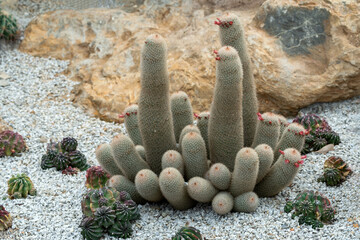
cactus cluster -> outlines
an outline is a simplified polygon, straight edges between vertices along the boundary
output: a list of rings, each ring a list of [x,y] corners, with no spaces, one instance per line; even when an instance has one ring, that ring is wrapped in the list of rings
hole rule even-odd
[[[128,193],[124,191],[120,192],[112,188],[106,187],[96,189],[90,189],[83,198],[81,204],[84,216],[80,225],[82,237],[88,240],[96,240],[101,238],[106,234],[119,238],[127,238],[131,237],[132,231],[132,222],[140,218],[139,210],[135,202],[133,201]]]
[[[297,195],[293,201],[288,201],[285,206],[284,209],[285,212],[288,213],[294,210],[293,215],[292,213],[292,218],[299,217],[299,224],[304,224],[311,225],[314,229],[323,227],[325,223],[331,223],[335,215],[335,211],[330,202],[329,199],[320,193],[312,191],[303,191]]]
[[[85,155],[78,150],[76,150],[78,144],[76,139],[71,137],[66,137],[60,142],[51,142],[47,145],[47,149],[46,154],[43,155],[41,159],[41,167],[43,170],[55,167],[57,171],[62,171],[70,167],[79,169],[81,171],[87,170],[91,166],[87,162]],[[65,171],[62,173],[66,174],[71,172],[74,173],[73,169],[67,169],[70,171]]]
[[[0,205],[0,231],[4,231],[11,227],[12,225],[12,218],[9,212],[5,210],[5,209],[3,205]]]
[[[101,166],[93,166],[86,170],[86,181],[85,186],[88,188],[97,189],[105,187],[108,180],[111,177],[110,174],[103,170]]]
[[[15,18],[0,8],[0,39],[10,40],[14,40],[18,38],[20,32],[18,28],[17,22]]]
[[[319,183],[320,182],[325,182],[327,186],[337,186],[341,184],[346,180],[348,176],[352,174],[352,170],[348,167],[347,163],[344,161],[339,157],[331,156],[333,157],[328,158],[324,163],[324,171],[322,177],[318,178]]]
[[[135,202],[157,202],[165,199],[176,209],[183,210],[191,208],[198,202],[211,204],[216,213],[225,214],[231,211],[254,212],[259,204],[259,197],[270,197],[277,194],[292,182],[299,170],[305,156],[300,155],[307,132],[303,126],[297,123],[288,124],[284,117],[273,113],[257,113],[257,102],[254,83],[245,46],[244,35],[239,19],[234,14],[227,14],[219,20],[221,40],[224,46],[216,52],[216,80],[213,100],[210,111],[194,115],[186,93],[178,92],[169,97],[169,81],[166,63],[166,41],[158,34],[151,35],[146,39],[141,58],[141,91],[137,118],[132,118],[132,126],[138,126],[142,140],[145,153],[145,158],[140,155],[131,136],[117,135],[110,144],[101,144],[96,151],[97,160],[104,169],[112,175],[108,185],[120,191],[127,191]],[[192,114],[197,118],[197,126],[192,124]]]
[[[34,196],[38,193],[34,187],[33,183],[29,177],[26,174],[22,173],[23,174],[13,175],[8,181],[8,188],[7,192],[9,196],[10,199],[26,198],[29,195]]]
[[[326,119],[319,116],[311,113],[303,114],[296,117],[293,121],[302,125],[311,135],[306,136],[304,146],[301,154],[305,154],[313,151],[317,151],[328,144],[332,144],[337,145],[341,143],[339,135],[334,131],[331,128]]]
[[[182,227],[172,238],[172,240],[205,240],[205,238],[203,238],[199,230],[193,227],[185,226],[186,227]]]
[[[21,152],[22,152],[26,151],[27,147],[25,142],[22,136],[21,135],[10,130],[6,130],[1,132],[0,133],[0,157],[9,156],[19,156]]]

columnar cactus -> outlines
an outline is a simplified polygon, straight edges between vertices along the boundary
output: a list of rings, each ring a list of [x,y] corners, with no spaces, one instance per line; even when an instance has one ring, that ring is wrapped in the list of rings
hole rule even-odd
[[[102,144],[98,146],[95,153],[96,153],[96,157],[99,163],[103,169],[111,175],[113,176],[116,175],[123,175],[122,171],[121,170],[117,165],[112,154],[112,150],[110,144]]]
[[[181,91],[178,92],[174,93],[173,93],[170,98],[172,116],[173,120],[174,130],[176,141],[177,142],[179,142],[180,135],[182,130],[184,127],[193,123],[193,113],[192,108],[189,97],[188,96],[185,92]]]
[[[8,188],[7,192],[10,198],[11,199],[26,198],[28,195],[35,196],[37,192],[35,188],[34,187],[33,183],[30,179],[26,174],[19,174],[15,176],[13,175],[8,181]]]
[[[85,186],[88,188],[97,189],[105,187],[106,184],[110,177],[111,177],[110,174],[103,170],[101,166],[91,166],[86,172],[86,181]]]
[[[167,150],[169,151],[165,152],[162,158],[162,169],[164,169],[168,167],[171,167],[176,168],[184,177],[185,172],[184,167],[185,169],[184,162],[182,155],[178,152],[174,150]]]
[[[280,132],[278,141],[279,139],[280,141],[280,138],[282,135],[285,129],[289,124],[287,120],[283,115],[277,114],[280,125]]]
[[[142,158],[143,159],[146,161],[146,157],[145,148],[141,145],[136,145],[135,148],[138,153]]]
[[[6,130],[1,132],[0,133],[0,157],[9,156],[20,156],[21,152],[22,152],[26,151],[27,147],[25,142],[22,136],[21,135],[10,130]],[[1,27],[0,30],[1,32]]]
[[[256,130],[256,132],[252,146],[254,148],[261,144],[266,144],[270,146],[273,150],[275,148],[279,138],[280,132],[280,123],[277,115],[270,112],[267,112],[263,114],[258,113],[258,122]]]
[[[196,126],[199,128],[201,135],[205,142],[207,151],[207,158],[210,158],[209,146],[208,139],[208,124],[210,116],[210,113],[208,112],[202,112],[199,114],[194,114],[197,120],[197,122]]]
[[[243,82],[242,84],[243,94],[242,111],[239,109],[236,110],[242,112],[243,123],[245,127],[243,131],[243,135],[247,137],[244,138],[244,146],[250,147],[252,143],[255,135],[256,127],[256,114],[258,111],[258,105],[256,93],[256,88],[253,76],[253,73],[251,65],[251,61],[247,50],[244,31],[239,18],[233,14],[227,13],[216,21],[215,22],[220,28],[220,37],[222,46],[231,46],[236,49],[240,58],[242,64],[243,74]],[[235,109],[231,110],[235,111]]]
[[[4,206],[2,205],[0,205],[0,231],[2,231],[6,230],[12,226],[12,218],[9,212],[5,210]]]
[[[298,150],[293,148],[289,148],[283,151],[279,150],[281,154],[278,160],[271,168],[264,178],[255,186],[254,192],[258,194],[259,197],[269,197],[273,196],[277,194],[284,188],[290,185],[291,181],[292,182],[299,170],[300,165],[304,163],[303,159],[307,156],[301,156]]]
[[[142,197],[148,201],[155,202],[157,202],[163,199],[163,196],[160,189],[158,176],[152,171],[149,169],[144,169],[140,171],[136,174],[135,181],[135,186],[137,191]]]
[[[259,167],[258,174],[256,182],[256,184],[259,183],[268,172],[269,171],[272,164],[273,163],[274,155],[272,148],[269,145],[265,144],[259,144],[255,149],[255,150],[258,155],[259,159]]]
[[[182,148],[182,140],[185,135],[191,132],[195,132],[199,134],[201,134],[199,128],[195,125],[193,124],[191,124],[186,126],[182,129],[179,139],[179,152],[181,152]]]
[[[238,151],[243,147],[243,132],[242,107],[242,82],[243,76],[241,63],[236,50],[231,47],[227,46],[221,48],[217,53],[217,77],[215,85],[214,95],[210,113],[209,128],[209,138],[210,160],[214,163],[220,162],[227,166],[231,172],[234,167],[234,160]]]
[[[19,31],[16,19],[12,16],[0,8],[0,39],[11,40],[15,40],[19,35]]]
[[[125,109],[123,114],[119,115],[120,118],[124,118],[125,127],[128,134],[131,139],[135,145],[142,145],[142,140],[138,124],[138,114],[137,116],[138,110],[138,105],[134,104],[126,108]]]
[[[208,170],[207,160],[206,155],[206,148],[205,143],[200,134],[195,132],[191,132],[186,134],[182,140],[182,154],[184,162],[185,168],[185,175],[187,180],[194,177],[198,176],[203,177]]]
[[[169,81],[166,60],[167,51],[165,41],[159,34],[153,34],[148,37],[142,50],[141,59],[141,89],[139,103],[139,126],[146,154],[146,159],[152,170],[158,175],[161,171],[161,156],[168,150],[176,150],[176,142],[173,125],[169,97]]]
[[[143,169],[150,169],[149,165],[141,157],[136,150],[134,144],[128,136],[120,134],[114,137],[111,143],[112,153],[114,157],[115,161],[118,166],[129,180],[134,181],[137,172]]]
[[[223,164],[221,163],[217,163],[212,165],[208,173],[208,177],[211,182],[214,186],[220,190],[226,190],[229,188],[231,180],[231,174],[230,170]]]

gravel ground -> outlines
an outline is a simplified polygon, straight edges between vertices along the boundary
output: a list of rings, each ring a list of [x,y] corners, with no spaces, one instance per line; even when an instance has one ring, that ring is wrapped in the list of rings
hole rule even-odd
[[[80,204],[81,197],[85,190],[85,172],[80,173],[76,176],[66,176],[54,170],[41,170],[40,159],[46,148],[46,143],[51,139],[59,140],[67,136],[74,136],[80,143],[78,149],[84,153],[91,165],[98,165],[95,156],[95,147],[104,142],[110,142],[111,138],[124,130],[122,125],[105,122],[88,115],[80,108],[74,106],[70,99],[70,91],[75,83],[60,74],[67,67],[68,62],[51,59],[33,57],[15,50],[8,50],[1,53],[0,71],[10,76],[0,88],[0,116],[25,138],[30,150],[19,157],[0,158],[0,199],[6,195],[8,179],[14,174],[25,173],[29,175],[38,191],[38,196],[16,200],[2,199],[0,201],[14,218],[12,229],[0,233],[0,239],[81,239],[79,224],[82,216]],[[360,97],[341,102],[316,104],[303,110],[303,112],[314,112],[326,117],[331,126],[341,137],[342,143],[334,148],[336,150],[323,155],[310,153],[303,166],[291,187],[286,188],[274,198],[260,198],[260,207],[252,214],[236,213],[219,216],[213,212],[210,205],[200,204],[194,208],[186,211],[175,211],[167,203],[140,205],[142,219],[135,222],[133,239],[169,239],[177,229],[187,223],[198,228],[207,239],[350,239],[360,239],[360,212],[359,208],[360,190],[359,179],[360,161]],[[336,209],[336,221],[331,225],[327,225],[319,230],[314,230],[309,226],[299,226],[297,219],[292,220],[289,214],[282,212],[287,199],[292,199],[301,191],[306,189],[320,191],[328,197]],[[333,155],[340,156],[348,163],[355,173],[339,187],[329,187],[316,181],[322,172],[323,161]]]

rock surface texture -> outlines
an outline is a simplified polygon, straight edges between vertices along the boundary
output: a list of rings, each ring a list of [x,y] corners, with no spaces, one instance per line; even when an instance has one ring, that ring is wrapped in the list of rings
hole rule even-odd
[[[213,21],[224,13],[216,8],[227,9],[231,6],[222,6],[220,1],[207,1],[203,0],[190,5],[184,0],[154,8],[148,0],[134,12],[126,12],[120,9],[90,9],[78,11],[64,10],[48,12],[37,17],[28,25],[20,49],[35,56],[50,57],[70,61],[66,74],[79,83],[73,90],[75,102],[81,104],[92,113],[107,121],[119,121],[118,116],[129,104],[137,103],[140,90],[140,47],[150,33],[158,33],[166,37],[168,48],[168,65],[171,92],[184,91],[188,94],[195,112],[207,111],[211,102],[215,76],[215,62],[213,50],[221,48],[218,38],[218,28]],[[243,21],[249,53],[252,61],[261,112],[270,111],[281,113],[288,116],[296,114],[299,109],[315,102],[326,102],[346,99],[360,94],[360,7],[360,3],[355,0],[335,1],[305,0],[267,0],[259,7],[261,0],[256,4],[245,1],[231,9]],[[245,6],[255,6],[244,11]],[[197,11],[199,6],[207,6]]]

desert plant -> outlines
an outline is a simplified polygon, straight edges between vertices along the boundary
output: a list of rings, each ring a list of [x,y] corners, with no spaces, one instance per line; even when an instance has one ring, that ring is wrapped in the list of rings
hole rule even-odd
[[[69,165],[66,169],[62,170],[62,174],[67,175],[74,175],[78,174],[79,170],[78,168],[73,168],[70,166]]]
[[[8,181],[8,190],[7,192],[10,198],[10,199],[25,198],[29,195],[34,196],[35,196],[37,192],[35,188],[34,187],[33,183],[27,175],[23,173],[24,174],[19,174],[15,176],[13,175]]]
[[[297,195],[293,201],[288,201],[283,209],[287,214],[293,210],[292,219],[299,215],[299,224],[304,224],[311,225],[315,229],[321,227],[323,227],[324,223],[331,223],[335,215],[335,211],[332,207],[329,199],[320,193],[312,191],[306,191],[301,192]]]
[[[6,230],[12,226],[12,218],[9,212],[5,210],[4,206],[2,205],[0,205],[0,231],[2,231]]]
[[[142,145],[142,141],[139,128],[138,125],[138,114],[137,116],[138,110],[138,105],[134,104],[126,108],[125,109],[123,114],[119,115],[120,118],[124,118],[125,127],[129,136],[136,146],[137,145]]]
[[[324,166],[324,171],[322,177],[318,178],[319,183],[320,182],[325,182],[327,186],[337,186],[344,182],[348,176],[352,174],[352,170],[348,167],[347,163],[344,161],[339,157],[332,156],[325,161]]]
[[[193,227],[185,226],[186,227],[182,227],[172,238],[172,240],[203,240],[203,238],[199,230]]]
[[[0,157],[9,156],[20,156],[20,153],[26,151],[27,147],[25,142],[22,136],[21,135],[10,130],[7,130],[0,132]],[[0,30],[1,32],[1,27]]]
[[[99,166],[91,166],[86,172],[86,181],[85,186],[88,188],[96,189],[105,187],[106,184],[108,180],[111,176]]]
[[[18,25],[16,20],[13,16],[8,13],[4,11],[0,8],[0,39],[10,40],[14,40],[18,38],[20,32],[18,28]]]

